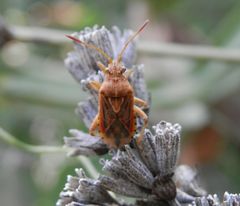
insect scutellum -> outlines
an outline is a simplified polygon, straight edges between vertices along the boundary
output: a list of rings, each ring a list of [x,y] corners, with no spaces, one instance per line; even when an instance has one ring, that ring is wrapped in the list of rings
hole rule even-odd
[[[97,62],[97,64],[100,70],[103,71],[104,74],[107,74],[106,73],[114,75],[114,76],[125,73],[126,69],[122,63],[121,64],[122,57],[124,53],[128,46],[139,33],[146,27],[149,22],[149,20],[146,20],[140,28],[131,36],[129,38],[124,45],[122,49],[118,55],[116,60],[114,60],[107,54],[101,49],[94,45],[89,43],[84,42],[72,36],[68,35],[65,36],[76,42],[89,48],[91,48],[97,51],[105,57],[108,61],[108,65],[107,67],[100,62]],[[128,77],[131,73],[131,71],[127,71],[127,74],[124,76]]]

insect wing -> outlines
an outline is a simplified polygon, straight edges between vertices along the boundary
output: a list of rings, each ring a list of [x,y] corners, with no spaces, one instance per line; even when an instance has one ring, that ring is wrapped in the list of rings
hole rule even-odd
[[[131,95],[124,97],[118,98],[106,97],[102,95],[100,95],[100,113],[100,123],[99,127],[100,133],[103,138],[104,141],[109,145],[113,147],[121,147],[121,146],[130,142],[134,133],[135,127],[135,121],[133,107],[134,102],[133,101],[133,96]],[[118,108],[117,111],[116,113],[116,108]]]

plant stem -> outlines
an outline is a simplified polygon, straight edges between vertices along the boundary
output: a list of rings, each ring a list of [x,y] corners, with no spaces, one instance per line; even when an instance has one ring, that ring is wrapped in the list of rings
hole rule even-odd
[[[216,60],[221,61],[236,62],[240,62],[240,49],[234,49],[215,47],[211,46],[191,45],[171,43],[166,43],[148,42],[144,41],[146,42],[139,42],[138,47],[138,49],[139,53],[145,56],[157,57],[166,56],[177,57],[186,58],[190,58],[206,60]]]
[[[64,152],[64,153],[68,152],[68,149],[60,146],[44,146],[42,145],[36,146],[25,143],[21,141],[12,135],[10,134],[2,128],[0,126],[0,139],[1,139],[7,143],[11,145],[19,148],[24,150],[28,152],[40,154],[41,153],[51,153]]]
[[[85,168],[88,172],[91,177],[92,178],[97,179],[99,175],[99,173],[94,165],[89,158],[88,158],[84,156],[78,156],[79,161],[83,164]]]
[[[166,56],[172,56],[184,58],[190,58],[210,60],[216,60],[234,62],[240,62],[240,50],[238,49],[221,48],[219,47],[198,45],[190,45],[170,43],[166,43],[150,42],[143,41],[138,43],[138,47],[137,48],[139,53],[145,56],[157,57]],[[34,27],[13,26],[9,26],[8,29],[14,40],[25,42],[30,42],[52,44],[58,45],[62,44],[73,43],[65,37],[65,34],[70,34],[74,31],[66,31]]]
[[[70,34],[74,32],[72,31],[67,31],[52,29],[43,28],[39,27],[33,27],[15,26],[9,26],[8,29],[13,39],[18,41],[25,42],[45,43],[46,44],[54,44],[58,45],[61,44],[65,44],[69,42],[71,43],[71,41],[65,37],[66,34]]]
[[[7,143],[18,148],[25,150],[25,151],[37,154],[48,153],[62,153],[62,152],[66,153],[70,151],[70,149],[59,146],[44,146],[42,145],[36,146],[25,143],[21,141],[12,135],[10,134],[2,128],[0,126],[0,139],[1,139]],[[97,178],[98,176],[98,172],[93,164],[88,158],[83,156],[79,156],[78,158],[79,160],[84,166],[92,178]]]

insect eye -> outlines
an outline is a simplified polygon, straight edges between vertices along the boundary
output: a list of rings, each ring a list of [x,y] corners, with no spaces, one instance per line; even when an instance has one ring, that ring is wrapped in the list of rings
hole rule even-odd
[[[121,73],[123,73],[127,70],[126,69],[124,66],[121,71]]]

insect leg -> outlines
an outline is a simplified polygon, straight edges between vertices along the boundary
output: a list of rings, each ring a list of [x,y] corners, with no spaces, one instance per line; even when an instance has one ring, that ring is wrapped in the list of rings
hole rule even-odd
[[[105,66],[99,61],[98,60],[97,65],[102,72],[105,73],[106,73],[106,69],[107,70]]]
[[[140,106],[144,107],[145,108],[148,106],[146,102],[143,100],[139,98],[135,97],[134,98],[134,103],[139,105]]]
[[[89,129],[89,133],[94,136],[96,130],[98,126],[99,120],[99,114],[97,114],[92,123]]]
[[[148,116],[143,112],[145,111],[142,111],[139,107],[135,106],[134,107],[134,113],[144,120],[144,124],[142,128],[139,136],[137,140],[138,146],[141,141],[142,143],[143,135],[144,137],[144,132],[148,122]]]
[[[99,91],[99,90],[101,86],[102,85],[98,82],[96,81],[92,81],[88,83],[91,88],[97,91]]]

